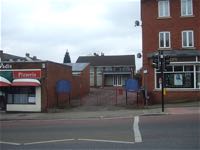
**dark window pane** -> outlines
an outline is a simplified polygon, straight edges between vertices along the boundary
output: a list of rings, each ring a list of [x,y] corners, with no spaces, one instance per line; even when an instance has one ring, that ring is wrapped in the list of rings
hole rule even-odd
[[[195,68],[191,65],[189,66],[184,66],[184,71],[193,71],[194,69]]]
[[[183,41],[183,46],[186,47],[187,45],[187,33],[185,32],[183,32],[183,39],[182,37]]]
[[[197,65],[196,67],[196,71],[200,71],[200,65]]]
[[[188,43],[189,41],[189,46],[193,46],[193,39],[192,32],[188,32],[188,41],[189,39]]]
[[[183,66],[174,66],[174,71],[183,71]]]
[[[167,66],[165,70],[165,72],[169,72],[173,71],[173,67],[171,66]]]
[[[196,87],[200,89],[200,72],[198,73],[196,73]]]

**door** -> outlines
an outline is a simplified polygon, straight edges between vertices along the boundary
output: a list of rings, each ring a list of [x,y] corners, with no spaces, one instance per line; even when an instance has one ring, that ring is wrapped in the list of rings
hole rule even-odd
[[[122,76],[120,75],[113,75],[113,86],[122,86]]]

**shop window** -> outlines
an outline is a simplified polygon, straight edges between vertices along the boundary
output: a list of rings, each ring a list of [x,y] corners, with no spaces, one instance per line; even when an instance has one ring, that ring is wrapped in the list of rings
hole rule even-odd
[[[166,73],[164,74],[165,78],[165,87],[168,88],[194,88],[194,74],[192,73]],[[159,74],[161,73],[157,74],[157,88],[158,88],[162,87],[160,85],[161,81],[160,83],[159,81],[161,77],[161,74]]]
[[[8,95],[8,104],[35,104],[36,102],[36,92],[35,87],[11,87]]]
[[[180,65],[178,66],[170,66],[164,71],[165,83],[165,87],[168,88],[190,88],[194,89],[196,88],[200,88],[200,65]],[[158,69],[157,71],[156,69],[156,88],[161,88],[161,74]]]
[[[192,0],[181,0],[181,16],[189,16],[193,15],[193,5]]]
[[[173,71],[173,67],[171,66],[167,66],[165,70],[167,72],[172,72]]]
[[[159,0],[158,3],[158,16],[161,17],[169,17],[170,15],[170,9],[169,0]]]
[[[174,66],[174,71],[183,71],[183,66]]]
[[[192,65],[187,65],[185,66],[184,67],[184,71],[193,71],[194,70],[194,66]]]

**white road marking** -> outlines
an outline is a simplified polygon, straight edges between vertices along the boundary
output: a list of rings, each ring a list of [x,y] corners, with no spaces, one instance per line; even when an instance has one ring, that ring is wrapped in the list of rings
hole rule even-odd
[[[139,116],[136,116],[134,117],[133,130],[135,138],[135,142],[138,143],[142,142],[142,138],[139,128]]]
[[[4,144],[13,145],[22,145],[19,143],[9,142],[1,141],[0,140],[0,144]]]
[[[74,139],[62,139],[58,140],[54,140],[44,141],[34,142],[28,143],[24,143],[24,145],[30,145],[39,144],[52,143],[60,142],[71,141],[76,140]]]
[[[126,144],[134,144],[134,142],[122,141],[117,141],[109,140],[105,140],[91,139],[76,139],[79,141],[84,141],[95,142],[99,142],[112,143]]]

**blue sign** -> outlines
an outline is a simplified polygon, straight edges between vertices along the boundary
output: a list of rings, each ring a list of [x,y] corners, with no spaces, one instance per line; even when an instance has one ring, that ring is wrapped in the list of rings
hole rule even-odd
[[[133,92],[137,92],[139,89],[139,85],[138,80],[132,79],[128,79],[126,82],[126,83],[125,87],[126,91]]]
[[[71,82],[67,80],[59,80],[58,82],[57,80],[56,87],[56,92],[59,93],[70,93],[71,91]]]

